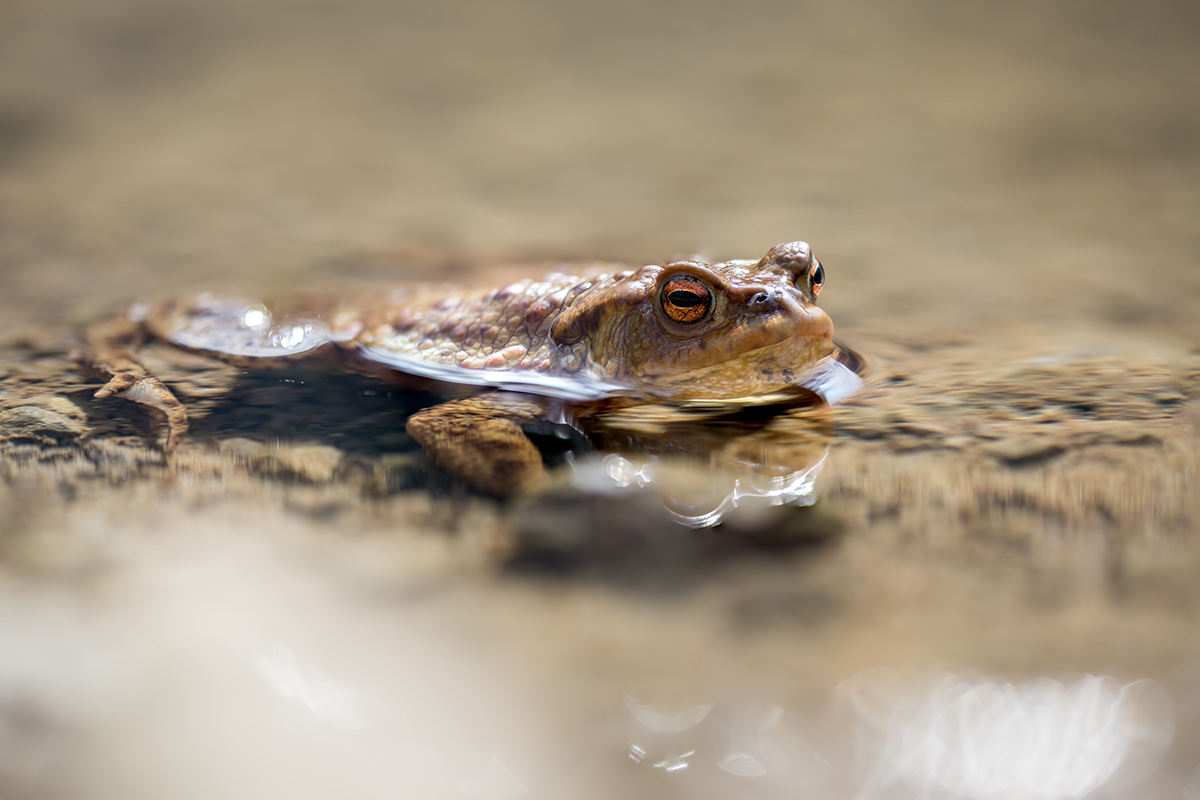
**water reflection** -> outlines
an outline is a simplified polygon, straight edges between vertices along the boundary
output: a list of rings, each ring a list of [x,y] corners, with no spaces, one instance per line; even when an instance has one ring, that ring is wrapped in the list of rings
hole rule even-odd
[[[1187,783],[1184,788],[1183,795],[1183,800],[1200,800],[1200,767],[1198,767],[1191,774]]]
[[[687,706],[677,711],[673,710],[669,711],[660,709],[641,703],[627,694],[624,699],[625,706],[630,715],[643,727],[656,733],[678,733],[694,727],[704,720],[712,710],[712,704],[697,704]]]
[[[1146,679],[1123,684],[1111,676],[1086,675],[1068,682],[1042,678],[1019,682],[1004,682],[985,677],[966,677],[948,672],[933,672],[922,683],[910,684],[887,670],[872,670],[854,675],[835,692],[852,717],[860,785],[866,790],[884,789],[902,781],[921,796],[1036,798],[1078,797],[1136,782],[1157,766],[1173,739],[1174,725],[1170,699],[1159,685]]]
[[[609,489],[656,487],[662,504],[677,522],[696,529],[719,524],[731,510],[748,506],[811,505],[816,501],[816,480],[826,462],[832,435],[826,406],[774,404],[731,408],[713,404],[703,408],[657,405],[635,406],[602,416],[591,434],[598,447],[605,452],[602,472]]]
[[[352,687],[333,680],[314,669],[300,662],[288,648],[276,644],[259,655],[257,665],[259,674],[266,684],[288,702],[312,714],[321,721],[334,726],[349,728],[367,727],[368,723],[358,708],[359,692]]]
[[[665,701],[659,698],[651,702],[644,702],[627,693],[623,699],[624,710],[633,724],[630,729],[626,755],[631,762],[668,775],[676,775],[689,771],[706,744],[711,725],[706,724],[714,707],[714,703],[681,701],[677,695],[673,701]]]
[[[689,750],[689,751],[665,758],[654,763],[653,767],[657,769],[661,769],[668,773],[678,772],[687,769],[690,764],[690,760],[695,756],[696,750]]]
[[[813,708],[805,716],[777,707],[758,709],[725,703],[676,710],[651,707],[625,696],[625,709],[635,725],[626,754],[631,762],[672,773],[685,770],[744,779],[767,796],[821,788],[851,796],[890,796],[912,792],[918,797],[1036,799],[1083,797],[1099,792],[1131,791],[1157,768],[1174,739],[1172,700],[1161,686],[1150,680],[1121,681],[1109,675],[1086,675],[1066,680],[1038,677],[1013,682],[934,669],[920,681],[907,680],[892,670],[878,668],[854,674],[834,690],[829,714]]]
[[[462,782],[457,786],[462,793],[479,800],[508,800],[525,795],[529,789],[514,772],[497,757],[493,756],[483,774],[476,778]]]
[[[716,762],[718,767],[725,771],[738,777],[751,778],[760,777],[768,773],[766,768],[750,755],[740,752],[735,752],[727,755]]]
[[[813,731],[811,722],[778,706],[755,710],[751,713],[735,713],[736,720],[727,725],[723,733],[723,745],[717,748],[714,760],[717,767],[727,773],[742,778],[760,778],[772,786],[794,791],[823,785],[831,779],[831,754],[818,751],[817,747],[828,745],[828,736],[820,737]]]

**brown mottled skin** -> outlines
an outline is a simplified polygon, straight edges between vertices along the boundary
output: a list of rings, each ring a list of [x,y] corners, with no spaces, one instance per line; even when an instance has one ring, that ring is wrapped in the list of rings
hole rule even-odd
[[[405,371],[395,358],[449,368],[455,376],[445,380],[471,385],[473,373],[488,376],[478,384],[504,390],[507,376],[533,375],[570,387],[572,382],[603,387],[607,395],[663,399],[751,397],[790,386],[799,370],[834,352],[832,321],[815,303],[824,272],[805,242],[776,245],[758,262],[736,261],[717,264],[682,261],[584,278],[557,274],[496,289],[415,289],[341,301],[276,316],[286,324],[265,330],[274,317],[262,306],[225,304],[208,296],[187,304],[171,303],[143,306],[126,319],[93,325],[86,334],[82,362],[110,378],[95,396],[118,395],[159,409],[168,419],[167,451],[174,449],[187,428],[186,414],[175,396],[137,359],[136,350],[150,336],[245,363],[262,358],[296,357],[331,344]],[[495,391],[429,408],[409,418],[408,430],[436,461],[484,492],[504,496],[527,490],[541,481],[541,457],[519,427],[542,413],[537,388],[522,383],[519,396]],[[303,333],[316,343],[307,350],[288,349]],[[705,305],[685,294],[670,292],[680,287],[701,292]]]
[[[664,397],[721,397],[749,395],[787,385],[790,372],[832,352],[832,322],[803,287],[808,271],[815,262],[805,242],[777,245],[759,262],[730,262],[716,265],[685,261],[583,278],[557,274],[541,280],[524,280],[503,288],[429,296],[410,296],[400,305],[363,313],[361,307],[338,310],[333,327],[360,344],[419,355],[422,359],[474,369],[539,372],[559,375],[586,374],[616,382],[643,393]],[[664,282],[678,274],[698,278],[712,288],[715,305],[709,317],[697,323],[679,324],[666,317],[657,298]]]

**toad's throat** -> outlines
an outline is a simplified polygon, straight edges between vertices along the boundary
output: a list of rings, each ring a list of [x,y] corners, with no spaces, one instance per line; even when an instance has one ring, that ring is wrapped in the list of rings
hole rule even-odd
[[[745,350],[726,360],[691,367],[666,361],[652,369],[631,370],[629,374],[617,377],[617,381],[623,381],[651,396],[691,398],[696,397],[735,397],[792,386],[816,364],[837,352],[832,339],[793,337]]]

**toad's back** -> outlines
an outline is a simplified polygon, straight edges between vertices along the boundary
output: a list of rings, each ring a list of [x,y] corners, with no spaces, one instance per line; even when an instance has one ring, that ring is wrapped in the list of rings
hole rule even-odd
[[[600,274],[589,278],[554,273],[540,280],[526,279],[498,289],[465,290],[458,286],[396,293],[372,305],[341,304],[330,320],[334,339],[353,341],[367,350],[381,354],[416,357],[428,362],[474,370],[498,370],[556,374],[577,373],[585,363],[587,342],[561,343],[552,338],[553,323],[568,309],[590,301],[601,303],[610,290],[628,280],[630,272]]]

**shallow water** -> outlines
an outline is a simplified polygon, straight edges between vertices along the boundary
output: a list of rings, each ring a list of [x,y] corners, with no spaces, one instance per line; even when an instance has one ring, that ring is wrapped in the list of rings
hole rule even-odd
[[[1173,3],[776,4],[330,3],[7,2],[0,32],[0,795],[16,797],[306,796],[421,797],[1058,797],[1079,796],[1200,797],[1200,709],[1196,566],[1200,306],[1196,12]],[[300,372],[257,376],[160,347],[147,358],[193,409],[193,435],[168,462],[151,443],[161,430],[125,403],[96,401],[68,357],[81,325],[142,297],[213,291],[267,297],[299,287],[371,288],[429,278],[497,282],[574,259],[645,262],[689,253],[745,259],[797,237],[810,241],[829,273],[822,299],[842,338],[872,361],[869,385],[831,416],[832,443],[809,508],[737,508],[718,529],[691,531],[674,524],[655,489],[618,495],[594,491],[605,462],[582,458],[574,479],[502,511],[431,469],[403,434],[403,416],[428,401],[353,377]]]

